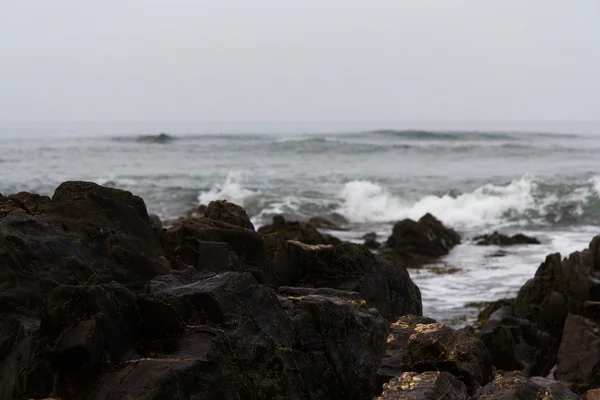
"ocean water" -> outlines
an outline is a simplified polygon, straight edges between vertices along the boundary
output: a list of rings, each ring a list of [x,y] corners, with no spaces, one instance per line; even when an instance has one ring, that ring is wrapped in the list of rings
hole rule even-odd
[[[80,136],[73,132],[67,137],[40,135],[36,137],[4,138],[0,141],[0,194],[27,191],[50,195],[59,183],[66,180],[84,180],[128,190],[144,198],[149,211],[165,219],[176,218],[194,206],[225,198],[245,207],[256,225],[267,224],[274,215],[282,214],[291,220],[302,220],[334,211],[343,214],[350,222],[348,231],[333,233],[342,239],[359,242],[366,232],[377,232],[382,242],[389,236],[394,222],[407,217],[417,219],[429,212],[460,232],[465,240],[433,269],[410,270],[411,275],[422,291],[424,314],[455,326],[465,325],[477,315],[477,309],[464,306],[471,302],[489,301],[513,295],[534,273],[547,254],[555,252],[567,253],[585,248],[593,236],[600,232],[600,136],[589,135],[506,132],[422,131],[379,130],[375,131],[311,134],[175,134],[167,136],[110,133]],[[475,246],[471,240],[476,235],[495,231],[510,233],[520,232],[538,237],[543,245],[507,248],[505,257],[493,257],[499,248]],[[459,269],[454,274],[438,274],[448,268]]]

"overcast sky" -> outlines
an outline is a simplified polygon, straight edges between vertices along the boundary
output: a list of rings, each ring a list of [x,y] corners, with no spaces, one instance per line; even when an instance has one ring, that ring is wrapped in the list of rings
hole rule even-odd
[[[295,1],[273,0],[113,0],[93,1],[71,0],[0,0],[0,121],[446,121],[600,120],[600,1],[596,0],[413,0],[313,0]]]

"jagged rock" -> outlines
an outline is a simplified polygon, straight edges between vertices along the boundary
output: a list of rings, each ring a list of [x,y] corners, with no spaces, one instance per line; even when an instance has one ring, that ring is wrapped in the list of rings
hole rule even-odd
[[[514,399],[525,400],[537,400],[541,399],[548,400],[575,400],[580,398],[559,382],[538,377],[527,378],[517,373],[502,374],[497,374],[493,381],[478,392],[474,398],[478,400],[510,400]]]
[[[429,318],[408,315],[400,318],[391,325],[387,343],[387,349],[378,373],[382,382],[388,380],[404,372],[447,371],[463,382],[471,394],[480,387],[491,381],[493,377],[493,369],[491,356],[483,343],[478,339],[461,331],[456,331]]]
[[[365,234],[363,237],[364,242],[364,246],[368,248],[368,249],[375,250],[379,249],[381,247],[381,243],[377,240],[377,234],[373,232],[372,232]]]
[[[588,391],[581,396],[581,400],[600,400],[600,389],[593,389]]]
[[[342,244],[338,246],[312,246],[288,241],[269,235],[264,235],[220,222],[204,218],[192,218],[175,225],[166,232],[163,240],[165,252],[172,263],[181,269],[190,264],[200,270],[206,270],[204,263],[212,262],[210,258],[202,259],[196,255],[201,244],[207,242],[227,244],[227,250],[220,257],[229,261],[231,270],[250,272],[259,283],[275,288],[282,286],[298,286],[318,288],[326,287],[339,290],[359,292],[370,305],[379,309],[383,316],[391,320],[408,313],[421,314],[420,291],[412,282],[405,268],[390,260],[378,258],[362,246],[351,244]],[[214,265],[225,265],[221,261]]]
[[[582,393],[590,389],[600,387],[600,346],[600,325],[584,317],[572,314],[569,314],[567,318],[560,347],[558,351],[557,363],[557,367],[554,373],[555,377],[576,393]]]
[[[446,227],[435,217],[428,213],[417,222],[407,219],[400,221],[395,224],[391,235],[388,239],[382,252],[388,256],[402,262],[409,267],[417,267],[427,263],[431,262],[440,257],[448,254],[453,247],[460,243],[460,237],[458,233],[451,229]]]
[[[283,216],[274,216],[271,225],[266,225],[259,228],[258,232],[269,235],[278,237],[282,239],[296,241],[310,245],[329,244],[336,245],[340,243],[339,239],[330,236],[326,236],[320,233],[315,226],[309,223],[286,221]]]
[[[250,230],[254,230],[254,227],[249,218],[246,212],[243,208],[225,200],[211,201],[205,211],[204,216],[211,219],[242,227]]]
[[[344,217],[339,214],[334,213],[327,216],[315,216],[309,219],[308,224],[316,228],[332,230],[344,230],[343,225],[347,224],[348,222]]]
[[[599,244],[600,237],[595,237],[585,251],[572,253],[567,259],[561,260],[560,254],[550,254],[538,269],[533,279],[529,280],[520,290],[511,309],[505,309],[502,314],[490,320],[482,330],[482,338],[495,358],[495,365],[500,368],[503,362],[498,365],[498,356],[507,361],[512,368],[518,368],[526,374],[547,375],[556,361],[558,346],[562,338],[565,321],[569,313],[581,314],[585,312],[586,301],[600,301]]]
[[[504,246],[521,245],[542,244],[537,238],[527,236],[523,234],[516,234],[512,236],[505,235],[497,232],[493,232],[492,234],[489,234],[478,236],[473,239],[477,245],[487,246],[489,245]]]
[[[383,386],[383,392],[376,400],[467,400],[468,398],[466,386],[452,375],[446,372],[426,372],[419,374],[415,372],[405,372],[391,380]]]

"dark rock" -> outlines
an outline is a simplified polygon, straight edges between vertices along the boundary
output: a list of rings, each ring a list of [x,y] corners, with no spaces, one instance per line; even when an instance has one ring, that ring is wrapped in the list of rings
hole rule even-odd
[[[340,223],[337,222],[333,219],[326,216],[316,216],[309,219],[308,224],[316,228],[322,229],[335,230],[343,230],[345,229],[341,226],[347,222],[344,218],[344,222]]]
[[[525,400],[537,400],[541,399],[548,400],[575,400],[580,398],[559,382],[539,377],[528,378],[517,373],[501,374],[496,375],[493,382],[484,387],[474,398],[478,400],[510,400],[514,399]]]
[[[448,254],[453,247],[460,243],[460,237],[458,233],[451,229],[446,227],[438,220],[430,214],[425,214],[418,222],[408,219],[397,222],[394,226],[392,234],[388,239],[383,250],[383,254],[398,260],[410,267],[417,267],[427,263],[431,262],[440,257]]]
[[[379,249],[381,247],[381,243],[377,240],[377,234],[373,232],[372,232],[365,234],[363,237],[364,242],[364,246],[368,248],[368,249],[375,250]]]
[[[517,234],[512,236],[508,236],[497,232],[493,232],[492,234],[483,235],[475,237],[474,239],[477,245],[491,245],[502,246],[523,245],[540,244],[540,241],[536,238],[527,236],[523,234]]]
[[[352,244],[342,244],[338,246],[314,246],[283,240],[277,237],[265,235],[208,219],[196,218],[187,220],[173,227],[166,232],[164,240],[165,251],[172,263],[180,268],[191,265],[201,270],[209,258],[205,257],[203,262],[197,255],[199,243],[223,243],[232,250],[223,251],[230,263],[230,270],[250,272],[259,283],[275,288],[286,286],[322,288],[326,287],[338,290],[359,292],[370,305],[379,309],[383,316],[391,320],[408,313],[421,314],[420,292],[412,282],[405,268],[393,261],[379,258],[363,247]],[[225,256],[220,256],[219,261],[214,260],[214,265],[224,266]]]
[[[554,373],[555,377],[576,393],[582,393],[590,389],[600,387],[600,346],[600,326],[595,322],[578,315],[569,314],[567,318],[557,358],[557,367]]]
[[[177,140],[177,138],[166,133],[161,133],[157,135],[143,135],[139,136],[136,138],[136,142],[143,143],[144,143],[167,144],[173,142],[171,141]]]
[[[283,216],[275,216],[271,225],[266,225],[259,228],[258,232],[269,235],[275,236],[286,240],[290,240],[312,245],[326,244],[339,244],[339,239],[334,238],[332,243],[332,237],[327,237],[320,233],[314,225],[300,222],[287,222]]]
[[[595,237],[585,251],[572,253],[567,259],[561,260],[560,254],[550,254],[538,269],[533,279],[529,280],[520,290],[511,309],[505,309],[502,315],[489,322],[490,326],[482,329],[486,336],[482,338],[493,354],[509,353],[513,349],[521,349],[512,358],[511,367],[521,369],[524,373],[546,376],[556,361],[558,346],[562,338],[565,321],[569,313],[581,315],[585,312],[585,302],[600,301],[600,268],[599,245],[600,237]],[[592,303],[587,303],[590,308]]]
[[[508,371],[519,370],[528,376],[537,375],[547,375],[555,363],[556,359],[555,355],[558,347],[558,341],[546,332],[539,329],[537,325],[525,319],[518,318],[513,316],[512,305],[508,304],[500,307],[490,315],[479,333],[479,338],[483,341],[490,352],[495,368]],[[483,310],[487,312],[505,302],[501,301],[492,305],[491,309]]]
[[[160,217],[155,214],[150,214],[149,216],[149,220],[150,224],[154,231],[160,230],[163,229],[163,225],[161,220]]]
[[[225,200],[211,201],[205,211],[204,216],[208,218],[244,228],[250,230],[254,230],[254,227],[249,218],[246,212],[243,208]]]
[[[493,369],[491,356],[485,346],[480,340],[461,331],[456,331],[433,320],[428,318],[412,316],[404,316],[391,325],[387,343],[387,349],[378,373],[382,382],[388,380],[404,372],[447,371],[463,382],[471,394],[480,387],[491,381],[493,377]]]
[[[383,392],[376,400],[468,400],[467,390],[464,384],[449,373],[445,372],[425,372],[420,374],[413,372],[405,372],[391,380],[383,386]]]

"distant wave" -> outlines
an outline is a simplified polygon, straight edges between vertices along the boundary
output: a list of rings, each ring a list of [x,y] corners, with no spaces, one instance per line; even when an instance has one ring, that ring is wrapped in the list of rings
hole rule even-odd
[[[360,133],[363,135],[367,135],[397,138],[412,140],[503,140],[519,140],[532,137],[553,137],[557,138],[566,137],[575,137],[578,135],[560,134],[556,134],[540,132],[527,133],[521,132],[497,132],[475,131],[438,131],[416,130],[377,130]]]
[[[167,144],[179,139],[177,137],[173,136],[166,133],[159,133],[161,134],[151,135],[127,136],[113,137],[111,138],[113,141],[124,142],[151,143],[156,144]]]

